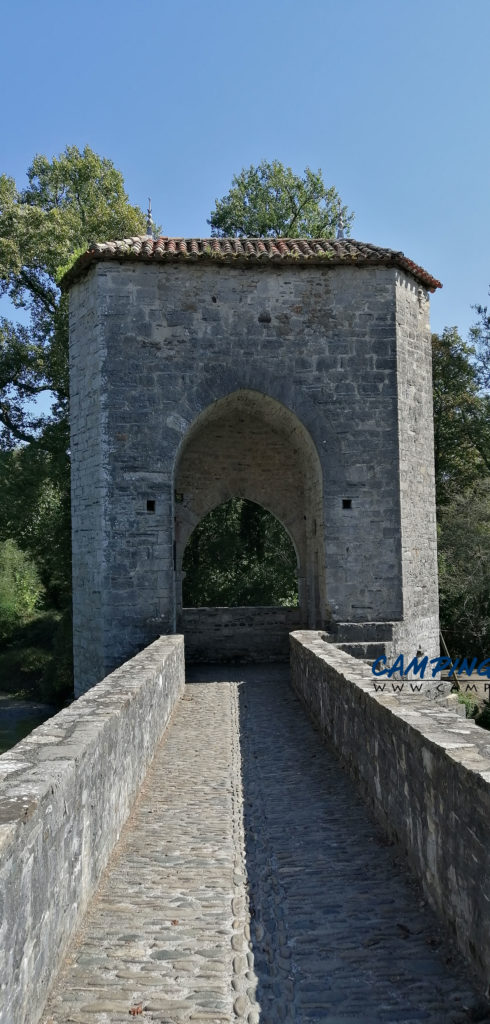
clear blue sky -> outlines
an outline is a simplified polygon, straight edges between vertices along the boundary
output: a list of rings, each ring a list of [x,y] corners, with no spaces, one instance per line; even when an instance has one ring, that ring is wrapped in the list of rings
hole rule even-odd
[[[151,194],[155,218],[169,235],[208,235],[207,219],[216,199],[228,191],[234,172],[263,158],[278,159],[300,173],[306,165],[322,169],[327,182],[336,186],[346,204],[356,212],[353,237],[404,251],[442,281],[445,287],[432,298],[432,329],[457,324],[464,335],[475,318],[470,305],[486,302],[490,281],[489,100],[490,0],[410,0],[410,4],[386,0],[141,0],[85,0],[81,4],[62,0],[22,0],[2,6],[0,169],[23,185],[26,169],[35,153],[58,154],[68,144],[91,147],[111,159],[123,173],[131,200],[145,208]]]

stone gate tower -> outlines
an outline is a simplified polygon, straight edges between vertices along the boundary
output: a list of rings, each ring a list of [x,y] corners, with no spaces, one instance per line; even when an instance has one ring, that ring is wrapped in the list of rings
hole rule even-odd
[[[81,693],[157,635],[188,627],[190,642],[203,623],[213,633],[217,656],[226,618],[182,611],[182,556],[193,528],[210,509],[236,495],[265,506],[281,521],[294,543],[298,565],[299,609],[283,611],[282,628],[328,626],[363,636],[386,627],[397,651],[438,653],[438,612],[430,341],[428,296],[440,283],[401,253],[349,240],[179,239],[140,237],[92,246],[65,276],[63,286],[70,289],[70,340],[75,692]],[[248,642],[269,630],[272,638],[279,619],[273,609],[248,609]],[[226,629],[239,632],[244,620],[230,610]]]

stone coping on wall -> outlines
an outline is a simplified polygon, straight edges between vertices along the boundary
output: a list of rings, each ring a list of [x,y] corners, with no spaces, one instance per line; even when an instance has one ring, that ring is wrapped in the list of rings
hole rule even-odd
[[[326,740],[332,743],[386,832],[400,845],[431,903],[486,987],[490,979],[490,734],[447,707],[444,699],[440,702],[405,692],[400,695],[375,691],[371,667],[321,639],[320,631],[296,631],[290,635],[292,684]]]
[[[1,1024],[35,1024],[41,1015],[51,981],[71,935],[78,923],[118,838],[174,706],[183,691],[185,677],[183,636],[164,636],[42,725],[0,758],[0,903],[4,903],[0,929],[0,1020]]]

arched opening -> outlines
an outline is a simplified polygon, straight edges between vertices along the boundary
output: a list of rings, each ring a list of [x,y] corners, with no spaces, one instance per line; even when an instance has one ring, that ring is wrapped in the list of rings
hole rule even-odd
[[[279,645],[284,653],[288,648],[287,632],[302,627],[317,628],[325,624],[325,565],[323,535],[323,503],[321,466],[314,443],[296,415],[280,402],[256,391],[242,389],[216,401],[197,417],[184,438],[178,456],[174,478],[175,560],[177,627],[185,633],[188,654],[192,638],[205,631],[231,651],[241,629],[243,643],[237,641],[237,650],[245,651],[245,633],[250,651],[261,632],[265,647],[267,635],[272,649],[274,629],[282,638]],[[213,605],[189,608],[182,592],[187,590],[183,555],[193,532],[212,509],[217,520],[222,513],[215,511],[232,500],[252,503],[270,513],[286,532],[292,543],[296,558],[297,605],[288,607],[283,604]]]
[[[298,607],[298,564],[294,545],[286,530],[275,516],[261,505],[244,498],[232,498],[208,512],[194,530],[190,537],[184,552],[182,567],[183,571],[182,595],[184,607],[234,607],[267,606]]]

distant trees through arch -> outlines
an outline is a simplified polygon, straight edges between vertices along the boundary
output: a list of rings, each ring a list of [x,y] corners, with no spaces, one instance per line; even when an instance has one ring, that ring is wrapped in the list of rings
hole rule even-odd
[[[233,498],[209,511],[194,529],[185,550],[183,560],[183,606],[190,607],[298,606],[297,556],[291,538],[279,520],[259,504],[243,498]]]

